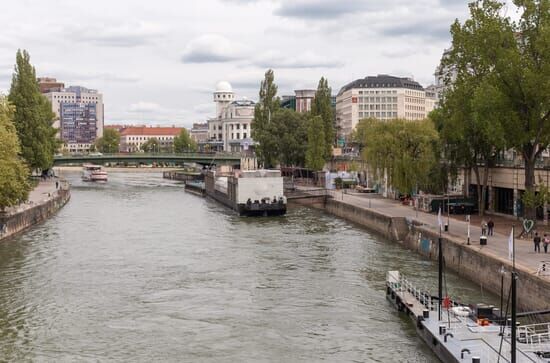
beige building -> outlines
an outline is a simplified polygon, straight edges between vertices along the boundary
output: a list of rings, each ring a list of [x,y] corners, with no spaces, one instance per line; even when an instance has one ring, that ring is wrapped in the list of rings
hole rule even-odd
[[[300,113],[309,112],[311,111],[312,103],[315,97],[316,93],[316,89],[305,89],[301,90],[295,90],[296,111]]]
[[[136,152],[141,151],[142,145],[151,139],[157,139],[160,146],[160,151],[172,151],[174,138],[180,134],[182,128],[178,127],[144,127],[127,127],[120,131],[120,144],[119,148],[121,152]]]
[[[203,143],[207,141],[209,133],[208,128],[208,123],[204,122],[206,123],[194,123],[193,126],[189,132],[191,138],[197,143]]]
[[[228,82],[222,81],[217,84],[213,99],[216,104],[216,117],[212,119],[208,120],[208,140],[206,143],[214,150],[239,152],[248,150],[249,146],[253,146],[253,141],[251,137],[251,126],[254,115],[255,102],[245,99],[236,100],[231,86]]]
[[[342,87],[336,98],[336,122],[342,136],[349,137],[361,119],[368,118],[375,118],[383,120],[388,120],[398,118],[409,120],[420,120],[425,118],[428,112],[434,108],[431,100],[426,105],[426,93],[423,87],[417,82],[411,79],[384,75],[373,76],[369,76],[352,82]]]

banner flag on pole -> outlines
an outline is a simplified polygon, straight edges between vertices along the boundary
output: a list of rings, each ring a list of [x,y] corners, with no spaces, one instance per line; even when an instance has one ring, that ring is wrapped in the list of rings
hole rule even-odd
[[[514,254],[514,231],[512,228],[508,241],[508,256],[509,260],[513,260]]]
[[[438,217],[437,215],[438,221],[438,225],[441,232],[443,225],[441,210],[441,207],[440,205],[438,212]]]

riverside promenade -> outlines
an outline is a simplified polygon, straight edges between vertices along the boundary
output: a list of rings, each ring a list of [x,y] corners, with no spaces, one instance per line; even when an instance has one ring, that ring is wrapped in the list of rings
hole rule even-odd
[[[465,215],[451,215],[449,222],[449,232],[442,232],[443,237],[447,236],[463,240],[465,247],[486,255],[508,261],[508,240],[513,224],[515,224],[515,236],[519,235],[522,227],[520,221],[515,221],[504,218],[498,218],[497,226],[494,236],[488,236],[487,245],[480,245],[481,227],[472,223],[470,227],[470,245],[467,247],[467,237],[468,223]],[[403,217],[411,220],[415,220],[435,232],[439,231],[437,215],[420,211],[415,211],[414,207],[404,205],[398,201],[383,198],[378,195],[351,192],[345,193],[339,190],[330,192],[333,198],[341,202],[365,209],[370,209],[392,217]],[[515,238],[516,266],[535,274],[543,262],[548,261],[547,266],[550,266],[550,247],[549,253],[545,254],[541,243],[541,253],[535,253],[533,241],[529,239],[521,239]],[[445,213],[442,217],[444,224],[448,221]],[[550,274],[541,277],[550,281]],[[507,226],[502,224],[507,222]]]
[[[37,186],[29,193],[29,197],[27,201],[17,206],[6,208],[4,212],[0,214],[0,240],[11,236],[22,231],[27,228],[43,221],[51,216],[69,200],[70,196],[70,190],[69,185],[65,180],[57,179],[40,180]]]

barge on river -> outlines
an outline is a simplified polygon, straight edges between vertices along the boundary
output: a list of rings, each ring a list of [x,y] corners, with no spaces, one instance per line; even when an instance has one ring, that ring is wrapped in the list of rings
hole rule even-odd
[[[286,212],[286,199],[283,193],[283,179],[280,170],[231,170],[223,168],[219,170],[212,170],[208,171],[205,177],[205,190],[207,195],[234,210],[243,216],[265,216],[284,215]]]
[[[550,363],[550,323],[535,324],[522,326],[518,324],[516,332],[512,332],[512,324],[501,312],[498,308],[481,304],[470,306],[458,304],[446,298],[443,304],[439,304],[439,298],[417,288],[413,285],[398,271],[388,271],[386,281],[386,295],[388,300],[400,311],[404,313],[414,322],[418,334],[442,362],[457,363],[461,362],[476,363],[499,362],[503,363],[510,362]],[[517,337],[513,345],[513,335]],[[515,357],[511,358],[514,350]]]

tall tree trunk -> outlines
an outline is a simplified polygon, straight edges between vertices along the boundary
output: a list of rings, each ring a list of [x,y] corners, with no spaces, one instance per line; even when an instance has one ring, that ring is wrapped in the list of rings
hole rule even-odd
[[[524,161],[525,167],[524,165],[525,181],[524,185],[526,193],[535,193],[535,166],[536,158],[541,150],[538,150],[539,148],[537,144],[529,144],[524,145],[522,154]],[[536,216],[536,206],[526,206],[524,203],[524,216],[526,219],[535,220]]]
[[[487,191],[488,175],[489,166],[489,162],[490,161],[486,160],[483,168],[484,174],[483,173],[482,189],[479,208],[480,212],[480,216],[484,217],[485,209],[485,203]]]
[[[474,173],[476,177],[477,198],[478,206],[478,212],[481,217],[482,215],[482,198],[481,200],[482,194],[482,186],[480,180],[479,167],[476,162],[473,167]]]

